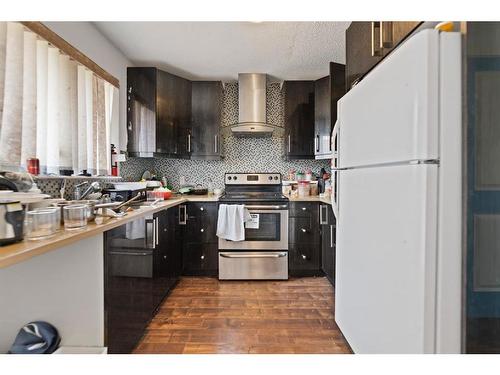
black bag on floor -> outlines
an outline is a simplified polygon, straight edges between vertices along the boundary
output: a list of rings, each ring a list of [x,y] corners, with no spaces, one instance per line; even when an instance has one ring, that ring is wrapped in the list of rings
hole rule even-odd
[[[22,327],[15,339],[13,344],[9,352],[11,354],[51,354],[57,349],[61,340],[57,330],[54,326],[49,323],[41,321],[37,321],[29,323]]]

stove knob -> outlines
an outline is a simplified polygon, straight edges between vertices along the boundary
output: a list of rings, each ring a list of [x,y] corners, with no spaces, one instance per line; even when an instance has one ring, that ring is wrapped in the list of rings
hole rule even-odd
[[[231,180],[233,178],[230,176],[228,176],[228,180]]]
[[[237,180],[237,176],[233,176],[233,180]]]
[[[275,175],[274,180],[278,180],[278,176],[276,176]]]
[[[271,180],[272,180],[272,176],[269,176],[268,179]]]

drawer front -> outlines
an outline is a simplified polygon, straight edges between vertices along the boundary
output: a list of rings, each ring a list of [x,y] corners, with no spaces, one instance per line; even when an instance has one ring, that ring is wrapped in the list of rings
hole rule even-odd
[[[290,271],[302,271],[306,270],[311,271],[320,271],[320,257],[319,255],[320,249],[319,245],[309,244],[294,244],[290,246]]]
[[[212,275],[217,275],[218,261],[217,259],[218,255],[217,245],[212,244],[186,243],[183,253],[183,273],[187,275],[197,275],[201,274]]]
[[[304,202],[291,202],[289,206],[289,217],[308,217],[313,219],[318,217],[318,203]]]
[[[290,225],[289,230],[289,243],[294,244],[296,243],[317,244],[320,242],[320,228],[311,218],[303,217],[291,217],[289,220]]]
[[[126,251],[122,250],[110,250],[108,253],[110,265],[110,276],[134,277],[153,278],[153,252],[149,250]]]
[[[269,252],[219,252],[219,279],[224,280],[260,280],[273,279],[284,280],[288,279],[288,252],[283,251]]]
[[[208,223],[203,221],[197,220],[188,220],[185,229],[186,240],[193,242],[208,244],[211,243],[217,243],[216,228],[215,223]]]
[[[189,203],[187,209],[188,217],[185,230],[188,241],[192,242],[207,243],[216,243],[217,241],[216,233],[217,213],[217,205],[214,203],[197,203]]]
[[[212,221],[217,219],[217,204],[214,202],[191,202],[187,204],[188,219],[195,219],[208,220]]]

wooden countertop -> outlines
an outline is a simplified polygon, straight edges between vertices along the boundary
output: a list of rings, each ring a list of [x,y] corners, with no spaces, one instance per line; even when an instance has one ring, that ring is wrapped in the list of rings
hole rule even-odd
[[[122,225],[129,222],[146,215],[155,213],[178,205],[187,202],[216,202],[219,198],[215,196],[202,196],[191,195],[187,196],[177,196],[162,202],[154,207],[141,208],[130,212],[125,216],[121,218],[108,218],[98,217],[95,221],[88,223],[87,227],[81,230],[71,231],[64,230],[63,228],[53,236],[47,239],[41,240],[28,240],[26,239],[21,242],[6,246],[0,247],[0,268],[4,268],[9,266],[29,259],[33,257],[61,247],[66,246],[86,238],[91,237]]]
[[[185,196],[176,196],[153,207],[143,208],[132,211],[122,218],[105,218],[99,217],[94,221],[89,223],[86,228],[74,231],[69,231],[62,229],[56,235],[44,240],[27,240],[11,245],[0,247],[0,268],[4,268],[50,251],[99,234],[117,227],[146,215],[155,213],[178,205],[187,202],[218,202],[218,197],[205,195],[201,196],[191,195]],[[331,204],[330,198],[315,196],[310,196],[306,197],[290,197],[290,202],[318,202],[327,204]]]
[[[289,197],[290,202],[317,202],[331,205],[331,197],[321,197],[318,195],[314,196],[298,197]]]

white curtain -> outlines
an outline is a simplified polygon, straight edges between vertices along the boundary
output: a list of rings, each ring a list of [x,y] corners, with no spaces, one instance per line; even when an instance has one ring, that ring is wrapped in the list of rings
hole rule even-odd
[[[110,138],[111,128],[118,125],[118,90],[82,65],[72,60],[66,55],[18,23],[10,22],[0,22],[0,169],[18,170],[26,165],[26,159],[33,157],[39,158],[43,172],[59,174],[61,170],[72,170],[76,173],[86,170],[93,174],[108,174],[110,169]]]
[[[23,53],[24,37],[22,25],[15,23],[8,23],[6,33],[5,52],[5,69],[3,83],[4,88],[3,107],[0,134],[0,163],[8,166],[20,164],[21,156],[22,123],[23,97]]]

